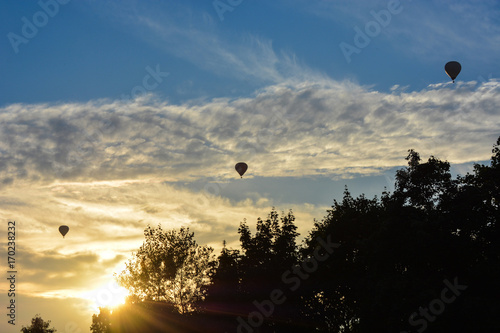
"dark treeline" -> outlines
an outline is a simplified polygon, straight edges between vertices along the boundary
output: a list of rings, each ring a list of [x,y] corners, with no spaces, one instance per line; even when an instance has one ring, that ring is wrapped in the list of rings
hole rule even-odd
[[[254,233],[245,221],[239,226],[240,250],[229,249],[225,246],[216,259],[211,248],[199,246],[188,229],[164,232],[161,227],[145,229],[145,242],[127,265],[127,269],[118,276],[119,282],[130,290],[132,295],[126,305],[111,312],[105,308],[93,317],[92,332],[378,332],[500,332],[499,313],[500,250],[498,229],[500,190],[500,137],[494,148],[490,165],[475,165],[473,172],[453,179],[450,173],[450,163],[431,157],[423,163],[418,153],[410,149],[407,159],[408,166],[396,172],[394,192],[382,192],[380,198],[352,197],[346,188],[342,202],[335,202],[322,221],[317,220],[302,244],[297,244],[298,235],[293,212],[279,214],[273,209],[265,220],[258,219]]]

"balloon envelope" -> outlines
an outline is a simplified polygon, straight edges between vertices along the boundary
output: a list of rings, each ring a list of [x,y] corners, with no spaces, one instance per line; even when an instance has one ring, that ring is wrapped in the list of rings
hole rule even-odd
[[[62,235],[63,237],[68,233],[69,229],[69,227],[65,225],[63,225],[59,227],[59,231]]]
[[[241,177],[241,179],[243,175],[246,171],[248,167],[246,163],[242,162],[240,162],[235,165],[236,172],[237,171]]]
[[[461,66],[459,62],[455,61],[449,61],[445,66],[445,70],[448,75],[452,80],[454,83],[454,79],[457,77],[461,70]]]

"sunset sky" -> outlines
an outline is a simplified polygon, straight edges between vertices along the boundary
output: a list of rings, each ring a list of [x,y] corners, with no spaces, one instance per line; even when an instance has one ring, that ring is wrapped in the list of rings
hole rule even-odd
[[[123,291],[109,283],[142,242],[144,227],[161,225],[165,229],[189,226],[199,244],[213,246],[217,256],[225,239],[230,247],[239,247],[238,226],[245,218],[253,228],[258,217],[265,218],[273,206],[279,211],[294,211],[302,238],[342,194],[346,184],[354,195],[380,196],[385,187],[393,190],[395,170],[405,166],[408,148],[416,149],[425,160],[432,155],[452,163],[454,174],[466,174],[474,163],[488,163],[492,146],[500,134],[500,3],[495,0],[470,1],[318,0],[181,0],[159,1],[119,0],[0,1],[0,211],[2,243],[6,245],[7,221],[16,221],[16,327],[7,324],[8,284],[2,277],[0,332],[18,332],[37,312],[61,332],[88,332],[96,306],[109,304],[123,297]],[[462,70],[454,85],[444,71],[444,64],[453,59],[462,63]],[[235,163],[245,161],[250,167],[242,180],[234,169]],[[71,228],[63,240],[57,229],[63,223]],[[3,275],[7,277],[7,251],[4,247]]]

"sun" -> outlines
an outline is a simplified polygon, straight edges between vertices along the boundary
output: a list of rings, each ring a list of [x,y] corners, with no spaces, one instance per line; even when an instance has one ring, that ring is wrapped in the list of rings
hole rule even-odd
[[[84,295],[87,300],[91,301],[91,306],[93,310],[97,312],[99,307],[107,307],[112,309],[117,307],[125,303],[126,297],[129,295],[128,290],[120,286],[114,281],[112,281]]]

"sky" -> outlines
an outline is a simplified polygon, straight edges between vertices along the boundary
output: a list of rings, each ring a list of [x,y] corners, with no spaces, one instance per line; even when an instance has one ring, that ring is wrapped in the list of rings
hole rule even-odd
[[[408,149],[416,149],[425,161],[431,155],[451,163],[453,175],[471,172],[473,163],[487,163],[500,132],[500,64],[500,4],[495,0],[412,1],[376,0],[343,1],[337,0],[172,0],[168,1],[108,0],[0,1],[0,211],[2,244],[6,244],[9,221],[15,221],[15,298],[8,296],[7,250],[4,246],[0,332],[18,332],[37,312],[61,332],[88,332],[96,307],[123,300],[123,290],[113,284],[113,276],[142,244],[144,227],[161,225],[163,229],[189,227],[199,244],[213,246],[217,256],[225,239],[231,248],[239,248],[238,225],[245,219],[253,229],[258,217],[266,218],[272,207],[285,212],[292,208],[302,239],[342,195],[346,185],[353,195],[379,196],[385,188],[393,191],[395,171],[405,166]],[[447,61],[460,61],[463,70],[453,84],[444,71]],[[8,307],[12,298],[16,303],[15,327],[8,323]],[[242,180],[233,166],[242,160],[250,165]],[[59,225],[71,228],[64,239],[58,232]]]

